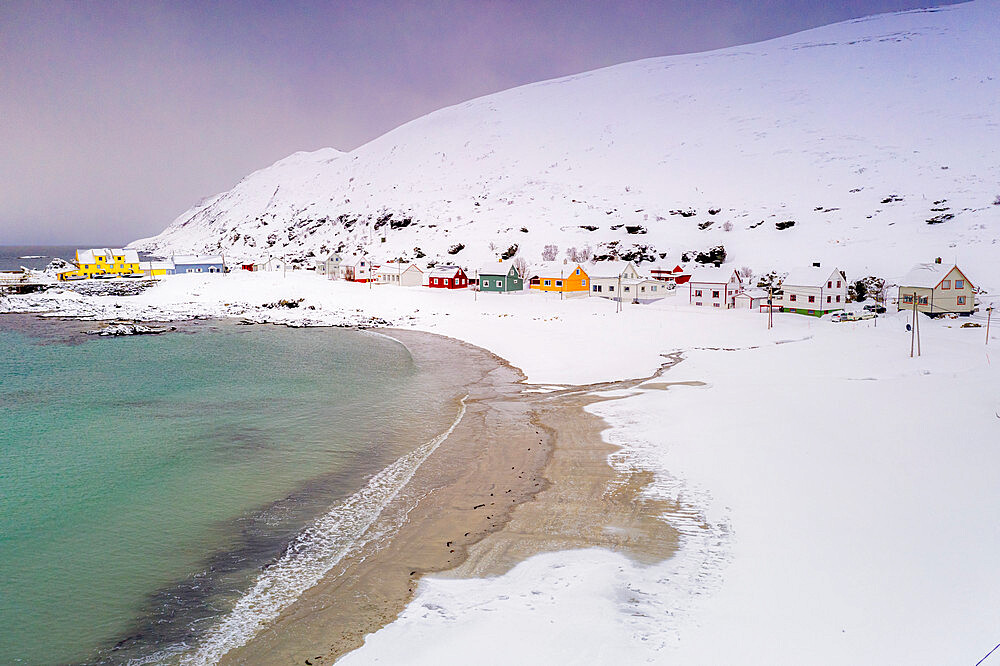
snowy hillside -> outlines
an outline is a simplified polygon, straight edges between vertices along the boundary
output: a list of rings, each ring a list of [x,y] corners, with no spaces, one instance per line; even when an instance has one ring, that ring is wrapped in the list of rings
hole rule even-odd
[[[513,246],[530,262],[539,261],[543,246],[593,248],[593,252],[679,261],[683,252],[725,244],[731,265],[786,269],[816,260],[846,268],[850,277],[903,274],[912,263],[939,256],[958,261],[985,286],[1000,287],[1000,23],[998,0],[979,0],[968,4],[854,20],[758,44],[701,54],[650,59],[514,89],[443,109],[408,123],[347,154],[330,149],[292,155],[181,215],[162,234],[131,246],[156,252],[223,251],[232,256],[307,258],[338,249],[364,252],[377,259],[398,256],[452,261],[472,268]]]

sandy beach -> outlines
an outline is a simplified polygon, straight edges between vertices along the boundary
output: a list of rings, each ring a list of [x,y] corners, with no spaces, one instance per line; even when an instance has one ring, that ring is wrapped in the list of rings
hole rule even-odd
[[[616,449],[600,437],[607,424],[583,409],[592,402],[613,398],[596,396],[594,391],[632,388],[644,379],[576,387],[534,387],[523,383],[523,373],[491,353],[459,341],[430,334],[390,329],[383,332],[407,345],[417,359],[446,356],[481,378],[468,384],[465,415],[452,434],[426,462],[372,528],[374,538],[303,595],[249,643],[226,654],[221,664],[328,664],[362,644],[365,636],[394,620],[410,600],[421,575],[466,577],[502,574],[527,557],[543,551],[598,546],[622,551],[640,561],[658,561],[670,556],[677,546],[676,533],[657,516],[663,511],[641,496],[647,475],[618,473],[610,466],[607,455]]]

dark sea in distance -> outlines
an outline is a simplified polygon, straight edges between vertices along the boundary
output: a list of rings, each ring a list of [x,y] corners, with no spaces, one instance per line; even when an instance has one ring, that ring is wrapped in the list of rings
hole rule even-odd
[[[43,269],[55,258],[60,258],[69,261],[75,260],[76,249],[86,249],[81,246],[56,246],[52,245],[20,246],[0,245],[0,271],[17,270],[23,267],[35,270]],[[94,245],[89,247],[122,247],[119,243],[110,245]],[[145,260],[149,257],[147,253],[140,253],[140,259]]]

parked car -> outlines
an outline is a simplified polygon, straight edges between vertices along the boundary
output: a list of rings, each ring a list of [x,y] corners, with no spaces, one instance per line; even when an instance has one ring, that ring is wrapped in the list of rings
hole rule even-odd
[[[832,314],[831,319],[832,322],[841,322],[850,320],[849,313],[843,312],[836,312]]]
[[[877,313],[878,314],[882,314],[886,312],[886,308],[880,305],[876,304],[867,304],[863,306],[864,311]]]
[[[873,319],[877,316],[875,312],[868,311],[864,311],[859,313],[852,318],[855,320],[862,320]]]

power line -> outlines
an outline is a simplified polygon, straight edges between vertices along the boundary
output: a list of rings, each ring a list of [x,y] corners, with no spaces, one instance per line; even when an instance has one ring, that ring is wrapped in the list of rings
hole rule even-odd
[[[981,659],[975,666],[979,666],[995,651],[999,648],[1000,648],[1000,644],[997,644],[994,648]]]

